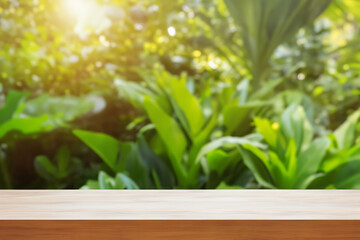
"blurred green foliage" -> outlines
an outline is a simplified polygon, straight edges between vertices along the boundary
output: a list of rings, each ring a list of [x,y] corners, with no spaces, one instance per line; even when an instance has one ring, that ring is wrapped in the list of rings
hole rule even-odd
[[[254,121],[258,132],[262,134],[269,148],[268,153],[250,144],[246,144],[241,150],[246,165],[251,169],[259,183],[264,186],[269,188],[296,189],[305,189],[316,178],[322,161],[329,146],[330,141],[325,137],[315,139],[311,125],[307,118],[303,108],[295,105],[291,105],[283,112],[280,122],[271,123],[268,119],[255,118]]]
[[[360,144],[359,137],[360,123],[360,43],[360,2],[351,0],[200,0],[196,1],[184,0],[169,1],[153,0],[0,0],[0,188],[159,189],[197,188],[224,189],[255,188],[360,188]]]

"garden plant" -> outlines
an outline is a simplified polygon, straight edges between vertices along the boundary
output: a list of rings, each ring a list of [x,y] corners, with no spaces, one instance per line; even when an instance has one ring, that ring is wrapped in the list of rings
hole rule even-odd
[[[246,189],[360,189],[360,1],[348,0],[207,0],[194,1],[133,0],[0,0],[0,188],[7,189]]]

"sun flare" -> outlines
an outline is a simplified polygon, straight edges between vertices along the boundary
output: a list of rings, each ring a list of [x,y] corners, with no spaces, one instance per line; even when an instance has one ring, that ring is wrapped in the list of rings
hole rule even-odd
[[[90,13],[92,9],[94,4],[93,1],[89,0],[64,0],[64,4],[66,9],[68,13],[76,17],[80,17],[89,14],[89,11]]]
[[[62,6],[65,10],[67,16],[74,21],[74,32],[83,38],[92,32],[99,34],[105,29],[111,26],[111,21],[107,18],[106,13],[106,9],[104,6],[100,5],[94,0],[63,0],[64,5]]]

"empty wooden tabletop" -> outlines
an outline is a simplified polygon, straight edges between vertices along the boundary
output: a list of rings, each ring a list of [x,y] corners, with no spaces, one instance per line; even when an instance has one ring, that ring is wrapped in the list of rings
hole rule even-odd
[[[54,190],[12,190],[8,191],[0,191],[0,220],[22,220],[26,219],[33,220],[360,220],[360,191],[354,190],[238,190],[137,190],[85,190],[66,190],[62,191]]]

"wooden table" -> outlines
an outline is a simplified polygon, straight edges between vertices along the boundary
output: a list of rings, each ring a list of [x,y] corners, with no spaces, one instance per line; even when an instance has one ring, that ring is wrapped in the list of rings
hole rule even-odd
[[[260,240],[275,239],[279,240],[306,239],[332,239],[336,240],[351,239],[360,239],[360,191],[352,190],[236,190],[171,190],[167,191],[149,190],[125,190],[113,191],[97,190],[93,191],[71,190],[58,191],[42,190],[12,190],[8,191],[0,191],[0,239],[8,240],[27,239],[71,239],[81,240],[104,239],[150,239],[199,239],[219,239]]]

